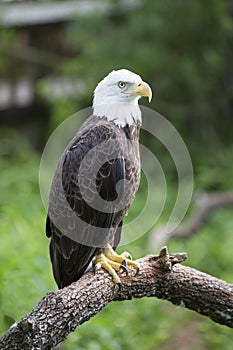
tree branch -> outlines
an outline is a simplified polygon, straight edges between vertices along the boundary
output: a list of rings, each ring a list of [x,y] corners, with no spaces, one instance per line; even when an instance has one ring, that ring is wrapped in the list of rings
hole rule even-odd
[[[135,270],[129,267],[129,276],[121,275],[122,286],[120,290],[106,271],[100,270],[95,275],[91,272],[86,273],[80,280],[60,290],[49,292],[28,315],[18,322],[14,324],[10,328],[0,340],[0,349],[7,349],[50,349],[64,340],[68,334],[97,313],[111,301],[139,298],[146,296],[159,298],[168,300],[174,304],[182,306],[195,311],[210,318],[216,322],[233,328],[233,286],[221,280],[186,266],[178,264],[186,259],[186,253],[168,254],[166,246],[160,250],[160,255],[150,255],[138,260],[140,267],[140,273],[135,276]]]
[[[203,193],[196,197],[194,208],[192,214],[181,224],[174,230],[170,232],[167,232],[167,225],[162,225],[155,228],[150,235],[149,246],[155,249],[165,244],[169,239],[174,237],[181,239],[189,238],[193,235],[204,226],[209,219],[211,214],[218,209],[229,206],[233,206],[233,191],[224,191],[222,192],[217,191],[213,192],[209,192]]]

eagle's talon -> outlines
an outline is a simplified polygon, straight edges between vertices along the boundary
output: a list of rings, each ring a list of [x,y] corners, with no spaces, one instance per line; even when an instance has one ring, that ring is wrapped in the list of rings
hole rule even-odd
[[[122,264],[121,263],[120,267],[126,274],[127,277],[128,275],[128,270],[126,266]]]
[[[95,263],[97,264],[93,264],[93,268],[94,274],[95,275],[97,270],[101,268],[101,264],[99,263]]]
[[[135,275],[139,274],[139,266],[137,262],[129,259],[128,257],[132,258],[130,254],[127,252],[125,252],[119,255],[116,253],[110,245],[109,245],[104,249],[103,253],[101,253],[93,258],[92,263],[93,265],[94,275],[98,269],[104,268],[112,277],[115,283],[119,285],[119,290],[121,287],[120,288],[121,284],[120,278],[117,273],[117,272],[124,271],[127,277],[129,273],[128,268],[128,266],[132,266],[136,271]]]
[[[135,275],[136,277],[139,273],[140,269],[138,266],[136,269]]]
[[[130,253],[126,251],[127,252],[123,252],[123,253],[119,255],[122,257],[126,258],[126,260],[132,260],[132,257]]]
[[[125,252],[128,254],[127,258],[128,260],[132,260],[132,256],[129,252]]]
[[[116,283],[118,284],[119,290],[120,292],[122,288],[122,283],[120,282]]]
[[[127,262],[125,258],[124,260],[123,260],[121,265],[126,266],[127,264]]]

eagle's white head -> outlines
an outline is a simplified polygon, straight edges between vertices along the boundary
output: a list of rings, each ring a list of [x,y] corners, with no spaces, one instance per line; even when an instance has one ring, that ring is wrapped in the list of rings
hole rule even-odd
[[[127,125],[131,125],[134,123],[141,122],[141,112],[138,103],[139,99],[143,96],[148,97],[149,101],[152,99],[152,92],[150,86],[142,80],[140,76],[126,69],[121,69],[116,71],[113,71],[106,76],[97,86],[94,92],[93,107],[93,114],[99,117],[106,117],[109,121],[113,121],[117,125],[123,127]]]

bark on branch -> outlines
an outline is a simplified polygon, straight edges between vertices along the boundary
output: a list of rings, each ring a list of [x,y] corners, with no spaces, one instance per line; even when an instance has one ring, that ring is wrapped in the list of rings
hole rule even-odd
[[[28,315],[10,327],[0,341],[0,349],[50,349],[61,342],[80,325],[96,314],[112,300],[125,300],[147,296],[160,298],[168,300],[174,304],[182,306],[195,311],[210,318],[216,322],[233,328],[233,286],[221,280],[186,266],[178,264],[186,259],[186,253],[168,254],[166,246],[160,250],[160,255],[150,255],[138,260],[140,264],[140,273],[135,276],[135,270],[129,268],[129,276],[121,275],[122,286],[121,291],[114,283],[109,274],[102,270],[98,271],[95,276],[91,271],[87,273],[77,282],[60,290],[49,292]]]

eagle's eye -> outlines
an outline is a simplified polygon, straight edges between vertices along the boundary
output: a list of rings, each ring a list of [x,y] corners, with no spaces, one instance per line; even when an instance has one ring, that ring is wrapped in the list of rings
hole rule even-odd
[[[118,82],[118,86],[121,90],[122,89],[126,86],[126,83],[122,81]]]

